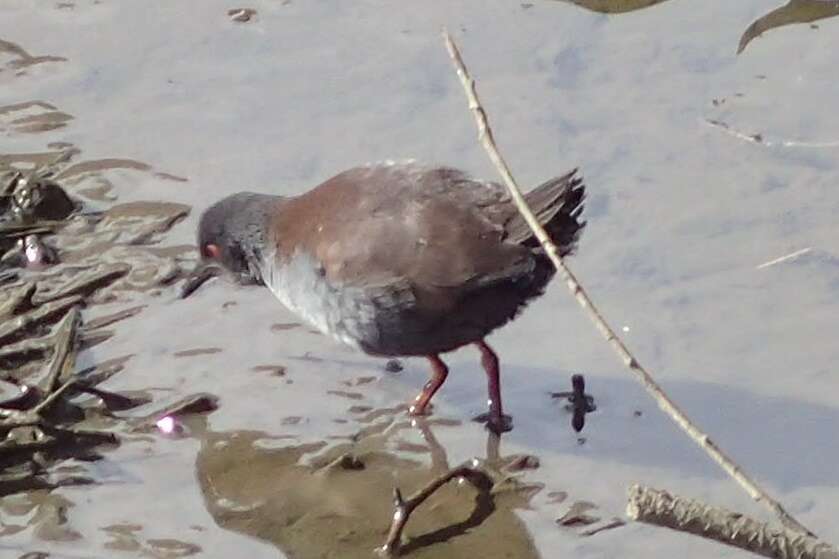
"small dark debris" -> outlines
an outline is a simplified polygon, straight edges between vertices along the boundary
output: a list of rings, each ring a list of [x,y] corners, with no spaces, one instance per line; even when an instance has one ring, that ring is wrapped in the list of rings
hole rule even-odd
[[[227,14],[232,20],[237,22],[244,23],[249,22],[257,13],[255,9],[249,8],[236,8],[228,10]]]
[[[285,376],[287,372],[287,368],[281,365],[258,365],[251,368],[252,371],[257,372],[267,372],[273,376],[281,377]]]
[[[386,363],[384,368],[386,372],[393,373],[397,373],[401,372],[404,368],[400,360],[396,359],[389,359]]]
[[[321,363],[326,361],[322,358],[314,356],[311,352],[306,352],[302,355],[298,356],[291,356],[290,358],[292,359],[309,362],[314,363]]]
[[[580,536],[589,537],[601,532],[624,526],[626,522],[619,518],[616,517],[604,524],[584,531],[579,534]]]
[[[634,410],[633,415],[635,417],[641,417],[643,414],[644,413],[640,410]]]
[[[168,416],[176,418],[184,415],[206,413],[212,412],[218,408],[218,398],[214,395],[206,393],[199,393],[182,398],[170,404],[155,412],[135,420],[135,428],[139,431],[146,431],[156,427],[157,421]]]
[[[561,526],[569,527],[590,525],[600,521],[599,517],[588,514],[588,512],[596,509],[595,504],[585,501],[575,501],[570,507],[566,514],[556,520],[556,523]]]
[[[88,331],[109,326],[115,323],[134,316],[140,313],[147,305],[140,305],[121,310],[112,314],[98,317],[88,321],[85,325],[85,330]]]
[[[355,392],[346,391],[338,390],[326,390],[327,394],[334,395],[346,398],[353,400],[360,400],[364,398],[363,394]]]
[[[552,491],[547,494],[548,502],[550,504],[558,504],[564,501],[568,497],[568,493],[565,491]]]
[[[272,324],[270,328],[271,332],[279,332],[288,330],[300,327],[300,324],[296,322],[292,322],[288,323],[278,323]]]
[[[371,411],[374,409],[370,406],[360,405],[356,405],[352,406],[348,409],[349,413],[356,413],[354,414],[362,413],[366,413]]]
[[[145,396],[130,396],[92,387],[85,387],[82,391],[95,396],[104,408],[111,412],[124,411],[138,407],[145,404],[150,403],[151,399]]]
[[[354,455],[350,454],[345,454],[340,458],[339,465],[343,470],[351,470],[355,471],[362,470],[366,467],[365,466],[361,459]]]
[[[177,358],[186,357],[191,357],[201,355],[209,355],[219,353],[223,351],[221,348],[213,347],[206,348],[193,348],[185,350],[174,352],[173,356]]]
[[[208,413],[218,409],[218,399],[215,395],[203,393],[205,394],[196,394],[185,398],[168,409],[166,414],[180,415],[202,413]]]
[[[575,431],[579,432],[583,429],[585,422],[585,415],[596,410],[596,406],[593,397],[585,393],[585,383],[584,378],[581,374],[576,374],[571,377],[572,383],[572,391],[552,393],[552,398],[566,398],[568,402],[564,409],[573,413],[572,418],[572,426]]]
[[[538,469],[540,466],[540,461],[538,457],[534,455],[521,455],[513,457],[511,462],[507,465],[506,469],[511,472]]]
[[[363,376],[352,380],[346,381],[342,381],[342,384],[349,387],[365,385],[376,381],[378,377],[374,376]]]

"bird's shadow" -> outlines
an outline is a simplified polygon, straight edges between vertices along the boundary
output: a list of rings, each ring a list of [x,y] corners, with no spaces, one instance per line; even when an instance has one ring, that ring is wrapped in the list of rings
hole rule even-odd
[[[761,478],[784,490],[839,483],[839,445],[832,444],[839,429],[839,408],[786,396],[768,396],[734,386],[681,379],[662,382],[664,390],[703,431],[747,471],[760,472]],[[587,415],[583,436],[591,453],[596,453],[598,460],[610,460],[631,465],[673,469],[684,475],[725,476],[676,425],[658,409],[656,403],[628,373],[616,371],[610,375],[586,375],[586,392],[593,396],[598,410]],[[513,416],[514,430],[511,436],[519,443],[538,449],[552,448],[565,453],[578,443],[578,435],[570,427],[570,414],[558,399],[551,398],[551,393],[569,389],[571,373],[530,368],[508,363],[503,378],[517,380],[504,384],[504,410]],[[464,363],[451,365],[452,370],[467,369],[451,376],[436,400],[469,411],[479,405],[483,376],[479,368]]]

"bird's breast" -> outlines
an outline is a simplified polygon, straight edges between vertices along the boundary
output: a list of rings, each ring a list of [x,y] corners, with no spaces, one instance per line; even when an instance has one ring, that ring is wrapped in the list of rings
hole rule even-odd
[[[328,279],[320,262],[308,253],[297,251],[289,256],[273,254],[266,255],[261,272],[266,285],[287,308],[317,330],[351,346],[358,348],[378,338],[375,304],[362,288],[334,283]]]

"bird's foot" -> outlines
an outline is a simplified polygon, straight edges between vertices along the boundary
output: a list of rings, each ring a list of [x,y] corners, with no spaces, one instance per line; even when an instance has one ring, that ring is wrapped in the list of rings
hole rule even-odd
[[[407,412],[409,416],[416,417],[423,417],[431,415],[433,405],[429,403],[423,406],[415,405],[417,404],[410,405]]]
[[[505,414],[496,414],[491,412],[487,412],[474,417],[472,420],[476,422],[485,423],[488,430],[496,434],[500,434],[511,431],[513,429],[512,416]]]

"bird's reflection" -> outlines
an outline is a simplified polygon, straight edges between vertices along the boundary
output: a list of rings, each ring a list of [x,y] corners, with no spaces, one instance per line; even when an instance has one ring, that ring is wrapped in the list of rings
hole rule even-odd
[[[376,422],[364,425],[356,434],[338,442],[332,440],[289,445],[290,440],[252,431],[215,432],[192,427],[192,433],[203,440],[195,468],[210,513],[221,526],[272,542],[291,557],[370,557],[371,550],[382,544],[391,519],[393,490],[397,486],[409,494],[451,468],[447,450],[437,437],[452,429],[472,428],[471,424],[425,418],[404,419],[401,409],[377,410]],[[422,549],[434,555],[438,549],[443,556],[538,557],[529,534],[513,510],[526,507],[541,487],[514,482],[491,494],[477,491],[471,485],[452,482],[438,491],[414,513],[406,530],[403,552]],[[502,455],[500,436],[487,432],[486,457],[481,460],[489,468],[503,468],[517,458]],[[409,443],[419,435],[422,444]]]

